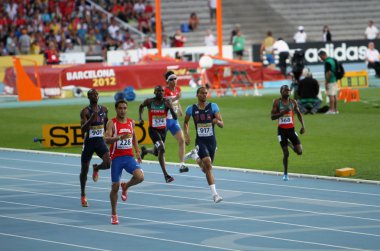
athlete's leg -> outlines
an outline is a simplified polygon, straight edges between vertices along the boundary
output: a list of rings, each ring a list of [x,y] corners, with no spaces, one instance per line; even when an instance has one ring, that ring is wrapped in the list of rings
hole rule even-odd
[[[87,173],[88,175],[90,161],[85,161],[87,162],[81,162],[80,182],[81,194],[81,196],[85,196],[86,195],[85,190],[87,178]]]
[[[144,181],[144,174],[142,170],[140,169],[136,169],[135,171],[134,169],[133,175],[129,181],[124,183],[125,182],[122,182],[122,186],[123,190],[124,191],[128,190],[129,187],[136,185]]]
[[[284,171],[284,175],[287,175],[288,171],[288,162],[289,154],[288,147],[286,146],[282,146],[283,156],[283,163]]]
[[[111,188],[110,197],[111,207],[111,211],[112,215],[117,215],[116,207],[117,207],[118,194],[120,183],[121,182],[113,182]]]
[[[178,130],[174,136],[178,143],[179,150],[178,151],[179,160],[180,164],[183,164],[184,162],[185,149],[185,145],[184,136],[182,130]]]

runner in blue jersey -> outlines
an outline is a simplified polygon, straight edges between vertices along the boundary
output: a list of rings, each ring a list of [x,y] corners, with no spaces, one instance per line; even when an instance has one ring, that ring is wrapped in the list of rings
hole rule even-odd
[[[93,179],[95,183],[98,179],[98,171],[101,169],[110,169],[110,159],[109,150],[104,140],[104,132],[108,119],[107,115],[108,111],[106,107],[98,104],[99,95],[95,89],[90,89],[87,94],[87,96],[90,102],[90,105],[82,109],[80,114],[81,120],[81,128],[85,135],[81,158],[81,170],[80,177],[81,197],[81,201],[83,208],[88,206],[85,189],[90,162],[94,153],[95,153],[104,161],[100,164],[93,164]]]
[[[188,106],[186,110],[186,115],[184,121],[184,127],[185,141],[186,145],[190,145],[189,128],[189,123],[190,117],[193,117],[196,131],[196,139],[195,143],[197,151],[192,158],[196,160],[201,169],[205,173],[208,184],[210,187],[213,199],[216,204],[224,199],[217,193],[214,178],[212,171],[212,165],[217,144],[215,134],[214,126],[216,125],[221,128],[225,125],[224,124],[217,104],[213,103],[207,102],[207,96],[208,92],[205,87],[199,87],[197,93],[198,103]]]

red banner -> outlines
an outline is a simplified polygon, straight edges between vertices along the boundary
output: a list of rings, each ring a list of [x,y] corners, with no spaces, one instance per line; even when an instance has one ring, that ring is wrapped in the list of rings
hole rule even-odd
[[[124,66],[111,66],[101,63],[97,63],[78,65],[66,65],[44,66],[37,67],[41,81],[41,88],[58,88],[71,85],[80,87],[95,88],[100,91],[119,91],[131,85],[134,89],[151,88],[157,85],[165,85],[165,80],[164,75],[167,70],[173,70],[176,74],[178,78],[178,84],[183,86],[188,85],[190,80],[199,72],[199,64],[195,62],[163,61],[151,61],[146,63]],[[225,62],[221,65],[215,65],[206,72],[212,82],[214,73],[219,67],[231,67],[231,70],[245,71],[255,82],[262,82],[266,80],[272,80],[283,79],[279,71],[267,69],[262,67],[256,67],[246,64],[238,64],[230,62]],[[15,86],[16,79],[13,68],[7,68],[6,75],[4,83],[8,90],[13,88],[13,94],[17,93]],[[33,67],[24,67],[31,80],[35,81],[35,73]]]

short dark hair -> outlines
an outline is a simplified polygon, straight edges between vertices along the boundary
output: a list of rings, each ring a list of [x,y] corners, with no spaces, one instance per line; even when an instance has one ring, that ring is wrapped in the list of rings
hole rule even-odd
[[[203,89],[207,90],[206,87],[202,86],[197,89],[197,94],[199,94],[202,88]]]
[[[118,99],[115,103],[115,108],[117,108],[120,103],[125,103],[128,107],[128,104],[126,100],[124,99]]]
[[[287,85],[282,85],[280,88],[280,93],[282,93],[285,88],[289,88],[289,86]]]
[[[324,51],[324,50],[320,50],[318,53],[318,56],[324,56],[328,54]]]
[[[169,71],[165,73],[164,78],[165,76],[165,81],[167,81],[169,77],[170,76],[176,73],[172,72],[174,71]]]

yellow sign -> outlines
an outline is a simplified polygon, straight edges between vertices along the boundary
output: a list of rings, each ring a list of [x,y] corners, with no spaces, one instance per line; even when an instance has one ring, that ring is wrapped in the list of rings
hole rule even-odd
[[[0,59],[0,81],[1,83],[4,79],[5,73],[6,68],[11,67],[13,67],[13,56],[1,56]],[[44,61],[44,56],[42,55],[19,55],[18,57],[21,59],[23,67],[24,66],[32,66],[35,64],[29,61],[23,61],[22,59],[36,60],[38,65],[43,65]]]
[[[84,136],[82,133],[80,124],[47,124],[43,125],[42,132],[42,145],[47,148],[58,147],[68,147],[79,146],[83,145],[84,140]],[[148,124],[145,123],[143,126],[136,124],[135,129],[135,133],[139,144],[153,144],[148,132]]]
[[[338,82],[339,88],[344,88],[351,87],[355,88],[368,87],[369,83],[368,82],[368,72],[365,70],[361,71],[356,71],[346,72],[344,78],[343,78],[339,81]]]

